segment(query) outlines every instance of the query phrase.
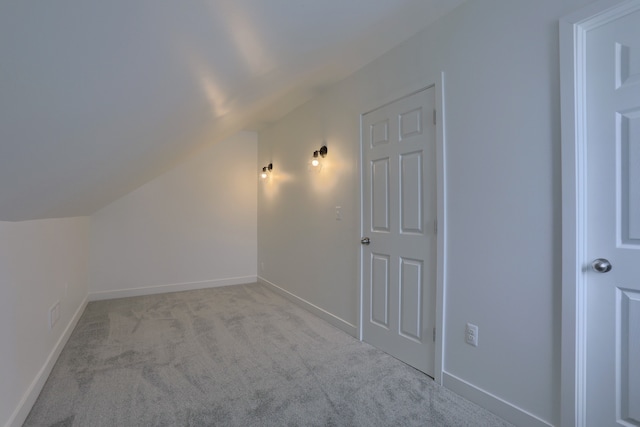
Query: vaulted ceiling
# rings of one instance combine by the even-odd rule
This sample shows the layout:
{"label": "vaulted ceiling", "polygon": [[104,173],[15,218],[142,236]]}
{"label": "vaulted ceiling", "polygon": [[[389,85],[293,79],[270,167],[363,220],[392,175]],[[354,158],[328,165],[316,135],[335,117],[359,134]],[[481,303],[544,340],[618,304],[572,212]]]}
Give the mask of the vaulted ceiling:
{"label": "vaulted ceiling", "polygon": [[20,220],[88,215],[162,173],[205,144],[215,143],[242,129],[259,129],[311,98],[317,91],[343,78],[406,39],[459,4],[462,0],[129,0],[90,1],[70,0],[40,1],[5,0],[0,3],[0,220]]}

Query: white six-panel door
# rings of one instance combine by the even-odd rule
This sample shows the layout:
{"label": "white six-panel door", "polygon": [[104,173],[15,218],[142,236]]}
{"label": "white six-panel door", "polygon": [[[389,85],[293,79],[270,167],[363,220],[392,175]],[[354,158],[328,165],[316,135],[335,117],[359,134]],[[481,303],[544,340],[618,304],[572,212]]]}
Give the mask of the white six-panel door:
{"label": "white six-panel door", "polygon": [[640,10],[636,11],[591,31],[587,35],[586,89],[587,97],[587,171],[586,182],[587,265],[585,265],[587,322],[586,355],[586,424],[593,427],[616,426],[640,426]]}
{"label": "white six-panel door", "polygon": [[436,170],[435,150],[436,132],[434,121],[435,89],[431,87],[365,114],[362,119],[363,193],[363,232],[371,244],[363,246],[363,303],[362,328],[363,340],[428,374],[434,376],[434,342],[436,279]]}

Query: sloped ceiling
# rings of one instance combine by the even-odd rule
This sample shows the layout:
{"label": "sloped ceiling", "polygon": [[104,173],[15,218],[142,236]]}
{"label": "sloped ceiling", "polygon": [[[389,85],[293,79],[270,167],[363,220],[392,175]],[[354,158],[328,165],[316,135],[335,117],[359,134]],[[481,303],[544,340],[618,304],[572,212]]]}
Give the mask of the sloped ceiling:
{"label": "sloped ceiling", "polygon": [[203,145],[217,142],[242,129],[257,129],[289,112],[326,86],[340,80],[420,30],[462,2],[458,0],[128,0],[89,1],[71,0],[42,1],[4,0],[0,4],[0,220],[10,221],[88,215],[160,174]]}

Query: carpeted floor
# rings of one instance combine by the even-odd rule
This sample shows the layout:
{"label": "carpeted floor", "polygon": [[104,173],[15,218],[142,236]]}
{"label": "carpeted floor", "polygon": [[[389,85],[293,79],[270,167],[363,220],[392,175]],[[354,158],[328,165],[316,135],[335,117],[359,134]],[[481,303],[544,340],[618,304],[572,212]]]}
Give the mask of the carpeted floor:
{"label": "carpeted floor", "polygon": [[405,426],[510,426],[506,422],[438,385],[422,373],[335,328],[259,284],[219,288],[95,302],[89,304],[59,359],[24,425],[31,426]]}

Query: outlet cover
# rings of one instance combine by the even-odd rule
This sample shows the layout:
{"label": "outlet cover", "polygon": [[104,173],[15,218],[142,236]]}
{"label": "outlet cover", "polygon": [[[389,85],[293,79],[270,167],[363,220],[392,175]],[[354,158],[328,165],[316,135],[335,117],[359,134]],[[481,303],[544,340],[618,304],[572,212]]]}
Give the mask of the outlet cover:
{"label": "outlet cover", "polygon": [[478,326],[470,323],[466,323],[465,337],[465,341],[466,343],[476,347],[478,346]]}

